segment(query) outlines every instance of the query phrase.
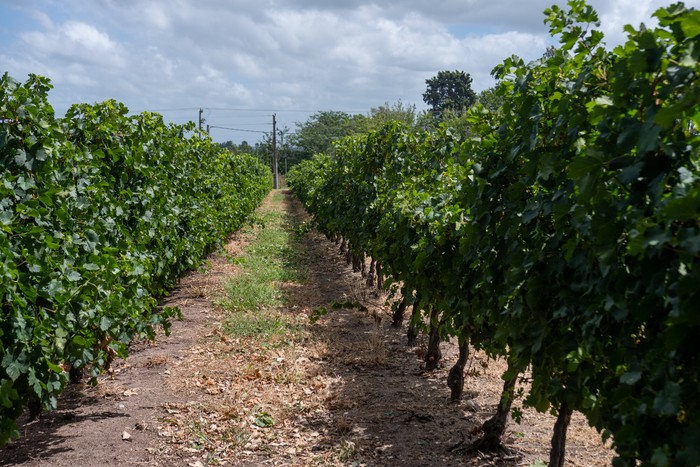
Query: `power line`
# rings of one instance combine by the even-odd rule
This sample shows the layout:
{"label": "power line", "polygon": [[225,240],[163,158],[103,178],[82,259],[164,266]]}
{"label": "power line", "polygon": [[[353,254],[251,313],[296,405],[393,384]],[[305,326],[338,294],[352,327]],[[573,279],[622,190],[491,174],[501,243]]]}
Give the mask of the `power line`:
{"label": "power line", "polygon": [[259,133],[266,134],[271,132],[256,130],[243,129],[226,127],[218,126],[213,126],[213,125],[208,128],[215,129],[220,129],[233,131],[248,132],[255,133]]}
{"label": "power line", "polygon": [[226,125],[230,125],[238,127],[255,126],[260,126],[265,125],[269,126],[269,122],[237,122],[233,121],[235,122],[223,122],[220,124]]}
{"label": "power line", "polygon": [[199,109],[199,107],[184,107],[180,108],[174,108],[152,109],[137,109],[129,108],[130,113],[151,112],[163,112],[186,111],[195,111]]}
{"label": "power line", "polygon": [[[322,112],[325,110],[319,109],[278,109],[256,108],[238,108],[216,107],[203,107],[207,110],[222,111],[234,111],[251,112],[294,113],[311,113]],[[358,113],[368,112],[368,109],[332,109],[331,111],[337,112]]]}

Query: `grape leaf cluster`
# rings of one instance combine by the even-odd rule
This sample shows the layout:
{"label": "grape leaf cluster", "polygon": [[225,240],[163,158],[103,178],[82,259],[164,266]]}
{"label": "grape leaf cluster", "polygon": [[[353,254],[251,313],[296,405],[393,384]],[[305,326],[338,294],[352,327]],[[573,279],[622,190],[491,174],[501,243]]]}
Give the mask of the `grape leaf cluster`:
{"label": "grape leaf cluster", "polygon": [[50,80],[32,74],[24,84],[4,74],[0,80],[0,374],[0,446],[16,434],[15,421],[26,405],[55,409],[58,396],[67,384],[67,369],[88,369],[93,380],[115,356],[126,357],[129,343],[138,338],[152,338],[159,325],[167,331],[171,320],[178,315],[177,310],[157,307],[157,298],[174,286],[182,273],[195,267],[234,230],[242,225],[272,186],[269,169],[252,156],[230,154],[190,125],[165,124],[161,116],[152,112],[129,116],[125,105],[112,100],[92,105],[74,104],[63,118],[56,118],[48,100]]}
{"label": "grape leaf cluster", "polygon": [[656,11],[657,28],[626,28],[627,42],[611,50],[604,47],[596,12],[581,0],[570,0],[567,10],[554,6],[545,11],[547,25],[560,45],[529,64],[514,55],[493,70],[503,104],[498,110],[475,106],[469,112],[470,133],[463,136],[444,126],[432,133],[421,133],[393,123],[374,133],[344,140],[337,144],[334,158],[319,156],[294,168],[287,178],[322,230],[346,238],[353,250],[372,256],[445,335],[455,335],[509,361],[508,379],[529,368],[532,385],[524,402],[540,410],[579,410],[606,437],[611,437],[618,455],[614,465],[700,465],[700,224],[700,12],[679,3]]}

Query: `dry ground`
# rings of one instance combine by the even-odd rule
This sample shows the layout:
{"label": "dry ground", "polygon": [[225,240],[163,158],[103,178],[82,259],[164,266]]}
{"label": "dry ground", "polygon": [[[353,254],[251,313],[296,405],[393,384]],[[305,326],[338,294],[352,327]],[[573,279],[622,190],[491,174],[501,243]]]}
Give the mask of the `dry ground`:
{"label": "dry ground", "polygon": [[[502,384],[503,363],[473,353],[467,366],[467,395],[464,401],[452,404],[445,381],[449,367],[456,359],[455,345],[443,344],[445,368],[429,373],[422,371],[423,338],[413,349],[405,346],[405,329],[392,328],[385,296],[365,287],[363,278],[351,272],[338,253],[338,247],[311,230],[300,238],[301,260],[308,279],[303,283],[280,283],[287,304],[279,310],[289,330],[282,338],[233,337],[223,331],[227,313],[215,304],[222,294],[222,281],[240,273],[232,258],[243,252],[257,229],[235,235],[221,253],[213,255],[202,270],[188,274],[164,304],[181,307],[185,320],[174,323],[171,336],[159,336],[154,343],[135,343],[128,361],[116,363],[114,376],[102,377],[98,386],[74,385],[65,392],[58,409],[33,422],[21,421],[22,438],[0,451],[1,465],[99,466],[103,465],[188,466],[223,465],[364,465],[388,466],[469,465],[529,466],[548,459],[549,438],[555,417],[525,409],[522,424],[508,423],[507,444],[513,452],[509,455],[467,454],[453,447],[466,439],[493,413]],[[567,466],[609,465],[612,455],[581,416],[575,416],[568,433]],[[276,192],[278,201],[268,198],[261,209],[283,209],[293,226],[305,215],[287,192]],[[308,317],[313,310],[348,301],[363,304],[369,311],[346,309],[333,311],[312,325]]]}

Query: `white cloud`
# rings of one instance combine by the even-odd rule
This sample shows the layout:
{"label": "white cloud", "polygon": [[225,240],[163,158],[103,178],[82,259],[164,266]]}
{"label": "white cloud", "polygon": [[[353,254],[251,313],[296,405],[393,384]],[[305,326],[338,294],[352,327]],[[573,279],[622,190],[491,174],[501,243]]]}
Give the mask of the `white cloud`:
{"label": "white cloud", "polygon": [[163,5],[154,4],[150,4],[145,7],[144,17],[149,25],[156,28],[160,30],[168,29],[171,25],[170,15],[168,13],[166,9]]}
{"label": "white cloud", "polygon": [[45,32],[33,31],[24,33],[19,36],[30,46],[31,50],[39,56],[49,59],[53,56],[58,56],[68,60],[104,66],[119,67],[123,66],[126,62],[120,47],[110,39],[109,35],[88,24],[78,21],[69,21],[57,27],[52,27]]}
{"label": "white cloud", "polygon": [[42,11],[33,11],[31,15],[33,17],[46,29],[53,29],[54,25],[49,15]]}
{"label": "white cloud", "polygon": [[[476,91],[494,84],[489,71],[509,55],[516,54],[528,60],[539,57],[550,42],[542,11],[554,0],[448,0],[428,2],[424,0],[285,0],[96,0],[88,2],[81,0],[31,0],[26,7],[12,7],[14,16],[25,14],[25,21],[4,25],[0,2],[0,28],[12,32],[3,36],[1,61],[20,80],[27,71],[50,75],[56,86],[51,95],[56,102],[96,101],[114,97],[136,110],[191,107],[275,109],[364,110],[401,99],[405,103],[424,107],[422,100],[426,79],[445,69],[459,69],[471,74]],[[590,0],[600,13],[609,45],[623,41],[622,25],[649,22],[648,17],[664,0]],[[214,120],[224,116],[212,113],[210,123],[225,126],[228,122]],[[181,118],[192,119],[197,113],[187,110]],[[685,4],[699,6],[700,0],[689,0]]]}
{"label": "white cloud", "polygon": [[[644,23],[648,26],[653,26],[657,25],[656,19],[651,16],[659,7],[670,4],[666,2],[658,0],[618,0],[615,2],[609,3],[598,0],[592,0],[591,2],[596,8],[599,14],[601,21],[606,43],[610,45],[616,45],[622,43],[626,40],[626,34],[623,30],[624,26],[628,24],[638,29],[640,23]],[[685,4],[696,3],[696,6],[700,6],[700,2],[691,0]]]}

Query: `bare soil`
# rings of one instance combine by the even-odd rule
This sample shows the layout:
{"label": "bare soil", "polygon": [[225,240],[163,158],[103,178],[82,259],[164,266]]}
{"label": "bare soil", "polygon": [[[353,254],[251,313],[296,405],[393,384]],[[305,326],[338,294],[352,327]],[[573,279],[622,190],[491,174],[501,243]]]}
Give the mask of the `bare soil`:
{"label": "bare soil", "polygon": [[[457,357],[456,344],[443,342],[443,366],[434,372],[424,372],[422,359],[427,343],[423,336],[416,347],[406,346],[406,329],[393,327],[386,295],[366,286],[365,280],[346,265],[336,245],[312,230],[301,237],[302,261],[309,280],[302,283],[283,283],[285,305],[279,311],[293,331],[286,339],[268,342],[258,338],[235,338],[223,331],[227,313],[216,305],[225,280],[241,272],[230,258],[243,252],[257,229],[248,229],[233,236],[222,252],[212,255],[202,269],[188,274],[162,304],[180,307],[185,319],[174,323],[170,336],[159,335],[154,342],[134,342],[129,360],[114,363],[114,374],[101,377],[98,386],[70,385],[59,402],[59,409],[42,415],[37,421],[20,420],[22,437],[0,450],[0,465],[104,466],[319,465],[425,466],[429,465],[528,466],[547,459],[555,417],[525,408],[522,423],[509,422],[506,438],[507,453],[467,453],[462,447],[477,435],[482,422],[493,414],[502,386],[504,364],[472,351],[466,369],[466,398],[452,403],[446,383],[447,372]],[[575,414],[569,427],[566,466],[609,466],[613,454],[580,414]],[[306,218],[299,204],[285,191],[283,201],[275,203],[270,196],[260,209],[283,209],[293,225]],[[315,310],[341,302],[362,303],[368,311],[353,308],[334,310],[312,325],[308,316]]]}

